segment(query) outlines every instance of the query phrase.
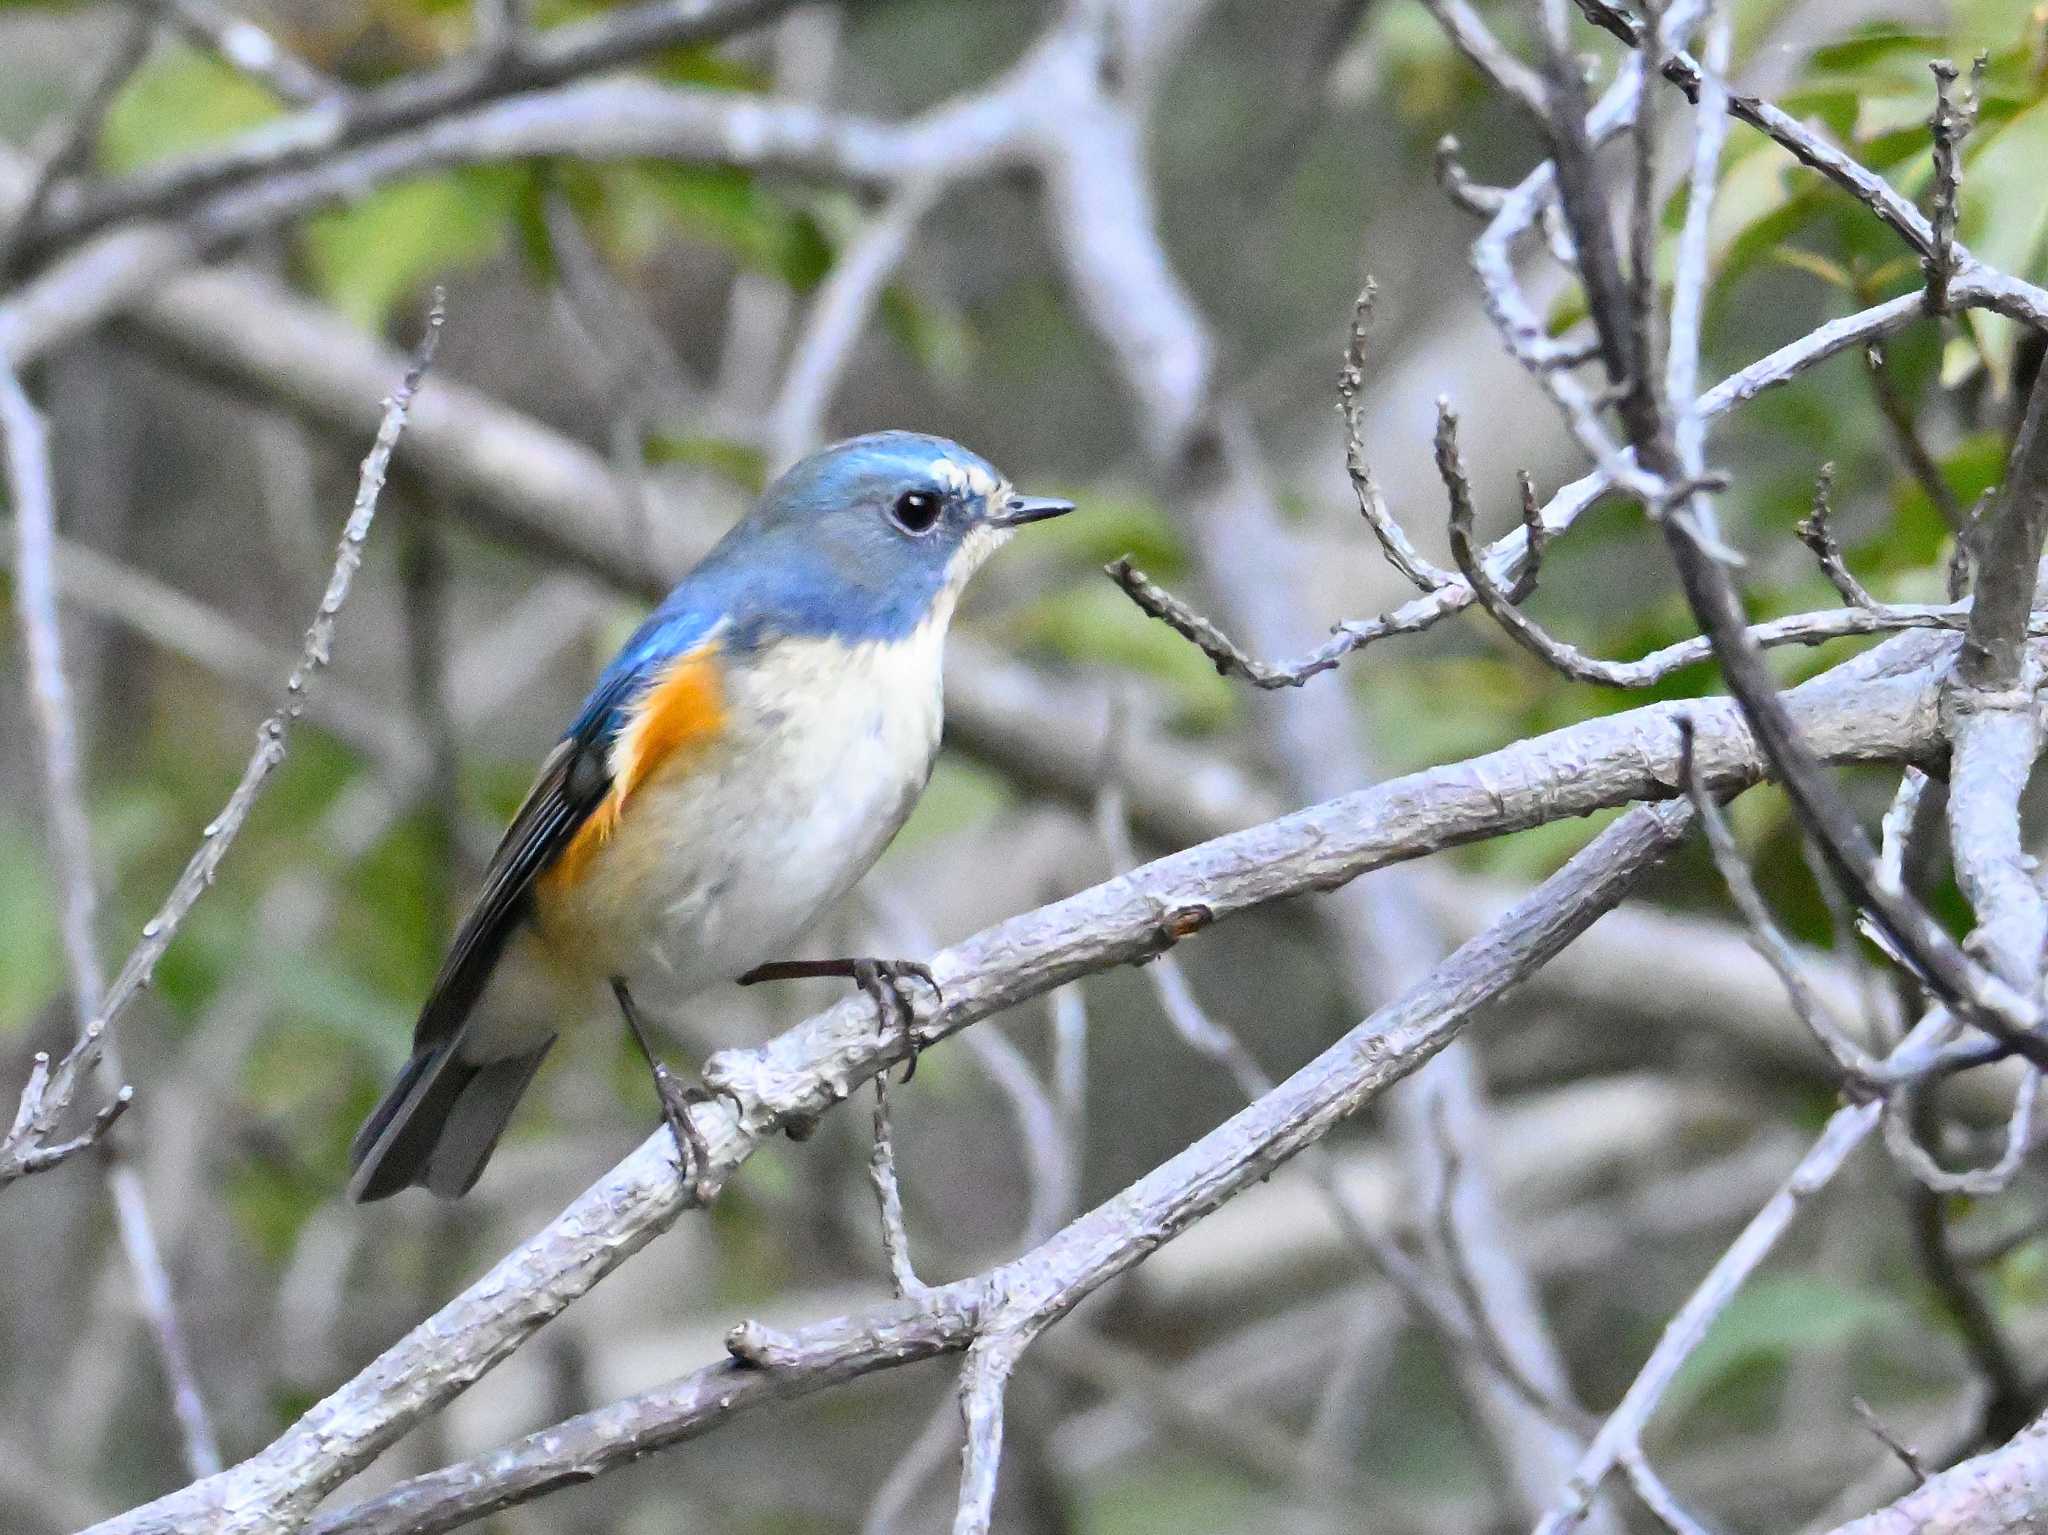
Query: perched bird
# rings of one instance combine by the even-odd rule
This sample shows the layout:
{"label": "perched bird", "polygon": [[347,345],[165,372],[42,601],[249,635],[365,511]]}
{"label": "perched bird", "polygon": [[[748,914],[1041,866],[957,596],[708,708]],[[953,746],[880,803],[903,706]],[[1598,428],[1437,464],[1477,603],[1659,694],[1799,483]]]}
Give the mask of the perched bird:
{"label": "perched bird", "polygon": [[565,1018],[608,987],[648,1061],[685,1169],[704,1162],[686,1110],[694,1098],[657,1059],[640,1022],[640,1001],[666,1006],[712,983],[836,974],[856,980],[888,1018],[909,1015],[895,988],[924,967],[874,959],[777,960],[873,863],[906,820],[927,782],[942,733],[942,645],[961,588],[1017,527],[1073,510],[1070,502],[1019,496],[983,459],[947,439],[886,431],[830,446],[791,468],[643,623],[603,673],[506,831],[419,1015],[411,1059],[352,1142],[350,1198],[376,1201],[415,1183],[451,1199],[472,1187]]}

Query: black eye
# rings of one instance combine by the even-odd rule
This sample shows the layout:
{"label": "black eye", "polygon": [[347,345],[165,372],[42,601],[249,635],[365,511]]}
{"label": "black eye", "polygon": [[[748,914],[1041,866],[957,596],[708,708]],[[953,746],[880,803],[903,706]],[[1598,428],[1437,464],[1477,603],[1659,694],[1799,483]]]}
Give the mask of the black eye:
{"label": "black eye", "polygon": [[943,506],[938,494],[925,490],[913,490],[900,496],[891,508],[890,517],[901,527],[910,533],[919,534],[929,531],[938,521]]}

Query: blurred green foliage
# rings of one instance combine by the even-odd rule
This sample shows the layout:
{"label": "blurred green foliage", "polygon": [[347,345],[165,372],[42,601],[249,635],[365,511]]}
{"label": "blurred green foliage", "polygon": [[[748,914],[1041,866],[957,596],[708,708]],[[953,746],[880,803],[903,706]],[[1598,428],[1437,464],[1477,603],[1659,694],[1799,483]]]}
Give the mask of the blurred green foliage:
{"label": "blurred green foliage", "polygon": [[1789,1358],[1803,1354],[1840,1351],[1865,1338],[1884,1335],[1921,1321],[1893,1292],[1811,1272],[1762,1274],[1749,1282],[1732,1299],[1679,1372],[1665,1396],[1662,1417],[1667,1429],[1675,1429],[1712,1394],[1747,1376],[1780,1369]]}
{"label": "blurred green foliage", "polygon": [[[309,1217],[336,1190],[346,1137],[398,1057],[446,931],[444,829],[413,815],[353,860],[322,845],[323,819],[368,768],[340,742],[309,727],[222,877],[163,964],[154,1005],[173,1038],[183,1038],[239,974],[270,966],[277,1010],[238,1067],[237,1095],[256,1129],[225,1163],[233,1212],[260,1258],[282,1268]],[[631,283],[679,245],[812,293],[857,224],[851,198],[727,168],[640,164],[483,167],[415,178],[308,219],[291,235],[296,275],[364,329],[383,330],[433,278],[518,256],[517,271],[538,286],[556,275],[541,204],[551,190],[569,200],[602,258]],[[1928,192],[1929,57],[1987,55],[1979,126],[1966,143],[1962,235],[1989,262],[2038,279],[2048,275],[2048,79],[2039,18],[2017,0],[1957,0],[1942,36],[1876,26],[1818,51],[1783,99],[1914,196]],[[1843,533],[1856,569],[1880,596],[1923,600],[1939,593],[1952,538],[1931,496],[1903,465],[1861,358],[1847,357],[1747,408],[1719,451],[1742,470],[1725,504],[1732,534],[1755,554],[1746,587],[1759,616],[1832,604],[1833,592],[1789,542],[1823,456],[1836,461]],[[1868,212],[1746,128],[1733,131],[1714,220],[1710,371],[1736,367],[1812,323],[1915,287],[1920,269]],[[1089,511],[1036,534],[1021,599],[989,620],[998,637],[1044,656],[1122,669],[1162,698],[1175,729],[1217,736],[1247,719],[1249,693],[1101,580],[1099,565],[1123,553],[1166,582],[1191,579],[1174,510],[1112,476],[1081,486]],[[1698,666],[1641,695],[1567,684],[1476,617],[1373,648],[1318,685],[1352,687],[1364,701],[1390,773],[1463,758],[1596,714],[1714,690],[1713,669]],[[1080,377],[1100,361],[1075,354],[1058,287],[1036,272],[1005,273],[955,293],[908,275],[886,290],[882,322],[899,362],[946,400],[972,382],[1005,398],[1027,373]],[[152,722],[152,750],[94,804],[103,855],[124,871],[110,924],[138,925],[240,766],[246,712]],[[1889,374],[1964,507],[1998,476],[2020,338],[2009,321],[1976,313],[1961,327],[1922,326],[1888,345]],[[1802,1352],[1840,1348],[1919,1317],[1891,1291],[1857,1282],[1770,1275],[1738,1297],[1679,1381],[1672,1417],[1701,1410]],[[1599,506],[1553,552],[1532,611],[1589,651],[1632,657],[1693,632],[1682,601],[1637,579],[1661,557],[1637,507]],[[238,73],[183,45],[161,47],[114,104],[100,141],[101,166],[116,173],[215,144],[280,115],[280,105]],[[1491,102],[1418,6],[1385,5],[1371,17],[1374,102],[1418,148],[1454,130],[1502,155]],[[23,1031],[61,996],[62,971],[38,827],[14,815],[0,821],[0,1034]],[[1089,1533],[1250,1522],[1242,1482],[1212,1468],[1166,1465],[1108,1487],[1079,1512]],[[720,1205],[721,1294],[737,1301],[778,1288],[801,1270],[801,1252],[748,1210],[797,1200],[796,1153],[780,1146],[750,1164],[743,1198]],[[1742,800],[1736,824],[1787,927],[1826,943],[1830,922],[1780,795]],[[872,23],[926,49],[918,88],[973,77],[1029,31],[1026,7],[978,32],[932,26],[936,5],[896,7]],[[349,80],[361,86],[464,45],[471,18],[467,0],[384,0],[374,8],[385,42]],[[1007,786],[978,767],[946,761],[901,842],[905,850],[991,822],[1011,805]],[[331,941],[287,955],[251,941],[283,876],[304,867],[333,883]],[[765,475],[759,448],[707,431],[661,425],[642,444],[648,464],[690,466],[751,491]],[[1523,880],[1547,874],[1605,823],[1605,816],[1557,824],[1459,854],[1471,866]],[[460,797],[477,819],[503,819],[528,787],[530,762],[466,760]],[[720,90],[766,90],[763,71],[682,48],[658,61],[664,79]],[[1995,1270],[2003,1299],[2038,1301],[2048,1288],[2048,1250],[2031,1243]],[[1719,886],[1697,860],[1663,893],[1718,908]],[[1777,656],[1788,678],[1839,658],[1842,646]],[[639,1104],[639,1068],[620,1055],[619,1093]],[[1740,7],[1745,37],[1780,8],[1760,2]],[[591,13],[592,4],[545,3],[544,22]],[[622,604],[605,639],[619,640],[638,614]],[[1241,126],[1212,102],[1217,139]],[[1454,1445],[1407,1446],[1453,1465]],[[1088,410],[1079,388],[1048,409]],[[1282,252],[1305,270],[1321,253]],[[1477,168],[1502,180],[1527,165]]]}

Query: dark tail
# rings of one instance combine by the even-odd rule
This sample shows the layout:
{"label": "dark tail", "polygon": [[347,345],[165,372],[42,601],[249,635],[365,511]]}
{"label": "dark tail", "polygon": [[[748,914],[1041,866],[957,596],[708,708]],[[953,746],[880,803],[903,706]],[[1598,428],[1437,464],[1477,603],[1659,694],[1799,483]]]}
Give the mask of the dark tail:
{"label": "dark tail", "polygon": [[554,1041],[552,1036],[531,1051],[478,1066],[457,1059],[455,1040],[445,1040],[416,1052],[353,1140],[348,1157],[354,1170],[347,1193],[354,1202],[381,1200],[409,1186],[421,1184],[442,1198],[458,1198],[473,1186],[497,1143],[514,1108]]}

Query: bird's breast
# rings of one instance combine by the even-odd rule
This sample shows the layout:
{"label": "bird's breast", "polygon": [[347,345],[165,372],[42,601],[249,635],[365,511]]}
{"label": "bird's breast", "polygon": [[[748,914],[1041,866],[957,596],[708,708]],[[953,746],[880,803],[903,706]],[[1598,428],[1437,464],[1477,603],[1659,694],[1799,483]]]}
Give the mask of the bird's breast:
{"label": "bird's breast", "polygon": [[930,625],[899,641],[847,644],[828,638],[787,637],[722,661],[723,717],[718,737],[651,770],[622,803],[615,824],[571,891],[560,891],[540,913],[543,935],[581,966],[596,964],[655,988],[685,992],[786,954],[808,927],[870,867],[910,813],[929,776],[943,726],[939,626]]}

